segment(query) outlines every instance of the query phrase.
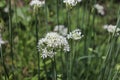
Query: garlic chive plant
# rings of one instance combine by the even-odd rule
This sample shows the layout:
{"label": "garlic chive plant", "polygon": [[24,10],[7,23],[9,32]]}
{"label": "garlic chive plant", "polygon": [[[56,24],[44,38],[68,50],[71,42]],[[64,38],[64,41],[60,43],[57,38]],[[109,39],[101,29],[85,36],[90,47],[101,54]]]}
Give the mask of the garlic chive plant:
{"label": "garlic chive plant", "polygon": [[69,7],[75,6],[78,4],[76,3],[83,1],[81,0],[63,0],[63,3],[66,3],[66,6],[68,7],[71,6]]}
{"label": "garlic chive plant", "polygon": [[[38,21],[39,23],[38,19],[39,15],[38,17],[39,12],[38,9],[44,5],[45,5],[45,0],[33,0],[30,2],[30,6],[32,6],[34,10],[35,16],[35,23],[36,37],[36,45],[37,47],[38,39],[38,25],[39,27]],[[39,52],[37,50],[38,63],[38,80],[40,80],[40,61]]]}
{"label": "garlic chive plant", "polygon": [[99,4],[95,4],[94,7],[96,10],[97,8],[97,12],[101,15],[105,15],[104,8],[103,6]]}
{"label": "garlic chive plant", "polygon": [[112,33],[116,32],[116,35],[119,35],[120,29],[119,27],[118,29],[116,25],[104,25],[103,28],[109,32]]}
{"label": "garlic chive plant", "polygon": [[66,52],[69,51],[70,51],[69,45],[67,39],[64,37],[55,32],[50,32],[46,34],[45,38],[41,38],[38,43],[38,49],[40,53],[41,51],[41,56],[43,59],[48,57],[53,58],[51,57],[55,56],[55,53],[56,55],[58,50],[62,50]]}
{"label": "garlic chive plant", "polygon": [[77,0],[63,0],[64,4],[65,2],[68,7],[68,5],[71,6],[75,6],[77,4]]}
{"label": "garlic chive plant", "polygon": [[45,0],[39,0],[41,1],[37,0],[33,0],[30,2],[30,6],[38,7],[42,7],[45,3]]}
{"label": "garlic chive plant", "polygon": [[68,40],[69,39],[78,40],[82,38],[83,36],[80,29],[76,29],[74,30],[67,35]]}
{"label": "garlic chive plant", "polygon": [[33,0],[30,2],[30,6],[32,6],[35,12],[39,7],[43,7],[41,6],[45,5],[45,0]]}
{"label": "garlic chive plant", "polygon": [[77,0],[62,0],[64,1],[62,2],[66,4],[66,7],[68,10],[72,8],[72,7],[77,5]]}

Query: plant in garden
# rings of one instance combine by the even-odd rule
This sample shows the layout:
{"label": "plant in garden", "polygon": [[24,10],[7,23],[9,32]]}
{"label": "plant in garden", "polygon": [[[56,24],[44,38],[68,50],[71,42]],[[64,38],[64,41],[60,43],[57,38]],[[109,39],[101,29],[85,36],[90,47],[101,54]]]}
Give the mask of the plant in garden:
{"label": "plant in garden", "polygon": [[30,6],[33,6],[34,11],[36,11],[38,8],[43,6],[44,4],[45,6],[45,0],[39,0],[41,1],[37,0],[33,0],[30,2]]}
{"label": "plant in garden", "polygon": [[66,6],[76,6],[77,2],[77,0],[63,0],[63,3],[66,3]]}
{"label": "plant in garden", "polygon": [[[116,34],[119,35],[120,30],[119,25],[120,27],[120,17],[116,16],[117,15],[119,3],[116,3],[117,0],[106,1],[98,0],[51,0],[8,0],[0,1],[0,23],[3,21],[5,26],[0,24],[1,29],[1,26],[5,28],[3,36],[3,38],[0,33],[0,45],[2,45],[0,49],[1,53],[0,60],[0,80],[15,80],[13,79],[22,80],[20,79],[27,80],[84,80],[119,80],[120,76],[119,77],[120,71],[120,63],[119,65],[120,57],[120,38],[118,35],[116,38]],[[6,40],[9,38],[9,44],[4,45],[3,44],[7,42],[2,39]],[[96,10],[99,15],[104,15],[104,17],[95,15]],[[33,7],[33,10],[30,10],[29,6]],[[116,25],[110,25],[116,23],[118,17],[118,21]],[[110,23],[106,25],[102,27],[106,23]],[[110,36],[106,33],[109,32]],[[83,1],[80,5],[80,1]],[[120,16],[120,10],[118,14]],[[7,20],[9,15],[9,21]],[[30,15],[33,13],[35,15]],[[25,5],[29,3],[29,5]],[[52,26],[57,25],[54,27]],[[107,32],[103,31],[106,30]],[[9,29],[9,34],[8,32]]]}
{"label": "plant in garden", "polygon": [[[36,45],[37,47],[38,39],[38,25],[39,27],[38,20],[38,12],[39,14],[38,8],[43,7],[41,6],[45,5],[45,0],[39,0],[41,1],[37,0],[33,0],[30,2],[30,6],[32,6],[34,10],[35,16],[35,24],[36,38]],[[38,63],[38,80],[40,80],[40,61],[39,52],[37,50]]]}
{"label": "plant in garden", "polygon": [[43,59],[48,57],[52,57],[51,58],[56,54],[57,54],[58,49],[59,50],[61,50],[65,51],[65,52],[70,50],[69,47],[69,45],[67,39],[64,37],[55,32],[50,32],[46,34],[45,38],[40,39],[38,43],[38,48],[39,52],[43,53],[41,55],[41,56]]}
{"label": "plant in garden", "polygon": [[30,2],[30,6],[34,6],[34,8],[39,7],[41,7],[45,4],[45,0],[33,0]]}
{"label": "plant in garden", "polygon": [[78,40],[82,38],[83,36],[80,29],[76,29],[74,30],[67,35],[68,40],[69,39]]}
{"label": "plant in garden", "polygon": [[66,6],[69,7],[76,6],[77,3],[83,1],[81,0],[63,0],[63,3],[66,3]]}
{"label": "plant in garden", "polygon": [[63,4],[64,2],[66,4],[66,8],[69,10],[70,9],[74,6],[76,6],[78,2],[81,2],[81,0],[63,0]]}
{"label": "plant in garden", "polygon": [[120,28],[119,28],[115,25],[104,25],[103,28],[109,32],[112,33],[116,32],[117,35],[119,35],[120,29]]}

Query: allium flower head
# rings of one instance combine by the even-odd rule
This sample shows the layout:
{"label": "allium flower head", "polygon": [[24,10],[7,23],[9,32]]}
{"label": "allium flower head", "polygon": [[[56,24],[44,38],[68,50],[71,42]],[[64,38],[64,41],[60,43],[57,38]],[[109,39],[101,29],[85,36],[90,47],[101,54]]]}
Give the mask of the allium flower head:
{"label": "allium flower head", "polygon": [[108,32],[113,33],[116,31],[117,34],[119,34],[120,30],[120,28],[116,28],[118,27],[115,25],[105,25],[102,27],[108,31]]}
{"label": "allium flower head", "polygon": [[54,31],[59,33],[60,34],[64,36],[66,36],[68,31],[68,27],[67,29],[64,25],[56,25],[54,29]]}
{"label": "allium flower head", "polygon": [[33,0],[30,2],[30,6],[38,7],[42,7],[45,3],[45,0],[39,0],[41,1],[37,0]]}
{"label": "allium flower head", "polygon": [[76,29],[74,30],[67,35],[68,40],[69,39],[78,40],[82,38],[83,36],[80,29]]}
{"label": "allium flower head", "polygon": [[105,14],[104,9],[104,7],[103,6],[99,4],[95,4],[94,7],[95,8],[96,8],[99,14],[104,15]]}
{"label": "allium flower head", "polygon": [[41,53],[42,51],[42,53],[41,57],[44,58],[51,57],[52,58],[57,52],[57,50],[62,50],[66,52],[67,51],[69,51],[69,45],[67,39],[64,37],[55,32],[49,32],[51,33],[47,33],[47,36],[46,34],[45,38],[40,39],[38,43],[38,48]]}
{"label": "allium flower head", "polygon": [[64,3],[66,3],[66,5],[75,6],[77,4],[77,0],[63,0]]}

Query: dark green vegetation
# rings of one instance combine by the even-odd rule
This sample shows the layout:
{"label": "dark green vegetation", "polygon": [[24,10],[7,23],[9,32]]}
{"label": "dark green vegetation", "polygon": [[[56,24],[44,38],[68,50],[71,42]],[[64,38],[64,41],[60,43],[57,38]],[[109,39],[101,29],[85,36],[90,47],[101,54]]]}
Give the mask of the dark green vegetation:
{"label": "dark green vegetation", "polygon": [[[11,9],[9,0],[0,0],[0,31],[4,40],[8,41],[9,42],[4,45],[2,45],[2,55],[0,55],[0,80],[38,80],[38,61],[40,64],[40,76],[41,80],[56,80],[54,75],[57,75],[57,80],[120,80],[120,37],[116,37],[112,34],[108,33],[107,31],[103,29],[103,25],[108,24],[118,25],[116,26],[120,28],[120,1],[118,0],[84,0],[80,3],[79,3],[68,12],[67,11],[65,5],[62,1],[62,0],[46,0],[46,4],[44,7],[40,8],[39,9],[37,17],[37,21],[36,23],[36,18],[32,8],[29,4],[29,0],[12,0]],[[66,54],[63,52],[59,51],[54,60],[49,58],[48,59],[44,59],[40,58],[40,63],[38,60],[38,56],[36,48],[36,24],[37,22],[38,30],[38,37],[41,38],[48,32],[53,31],[54,27],[55,26],[59,24],[63,24],[67,27],[68,27],[72,30],[77,28],[81,29],[84,36],[81,40],[77,41],[72,41],[70,42],[71,46],[71,52]],[[95,3],[99,3],[104,6],[105,10],[105,15],[103,16],[99,15],[94,7],[93,7]],[[10,12],[5,12],[4,10],[7,6],[9,11]],[[72,64],[70,64],[69,60],[72,60]]]}

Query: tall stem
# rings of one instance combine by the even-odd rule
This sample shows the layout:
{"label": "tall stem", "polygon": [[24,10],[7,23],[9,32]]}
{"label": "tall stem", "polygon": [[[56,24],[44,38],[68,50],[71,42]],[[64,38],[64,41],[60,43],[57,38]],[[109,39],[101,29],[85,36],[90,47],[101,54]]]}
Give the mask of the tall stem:
{"label": "tall stem", "polygon": [[[35,23],[36,31],[36,47],[38,43],[38,18],[37,20],[38,14],[38,9],[36,13],[35,14],[36,25]],[[38,80],[40,80],[40,56],[38,50],[36,48],[37,52],[38,62]]]}
{"label": "tall stem", "polygon": [[14,61],[13,48],[13,42],[12,44],[13,40],[12,37],[14,36],[12,35],[13,33],[12,29],[13,31],[12,26],[12,21],[11,8],[11,0],[9,0],[9,29],[10,41],[10,52],[12,60],[12,74],[14,79],[14,64],[13,59]]}
{"label": "tall stem", "polygon": [[54,59],[53,57],[52,61],[53,73],[53,80],[57,80],[57,76],[56,69],[56,60],[54,55]]}
{"label": "tall stem", "polygon": [[4,61],[4,59],[2,51],[2,46],[0,44],[0,50],[1,56],[1,60],[5,73],[5,80],[7,75],[7,79],[9,79],[9,75],[6,68]]}

